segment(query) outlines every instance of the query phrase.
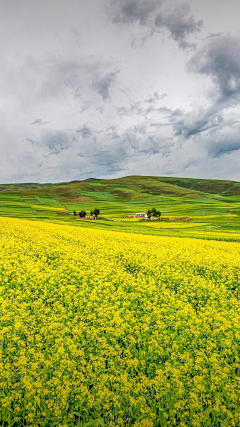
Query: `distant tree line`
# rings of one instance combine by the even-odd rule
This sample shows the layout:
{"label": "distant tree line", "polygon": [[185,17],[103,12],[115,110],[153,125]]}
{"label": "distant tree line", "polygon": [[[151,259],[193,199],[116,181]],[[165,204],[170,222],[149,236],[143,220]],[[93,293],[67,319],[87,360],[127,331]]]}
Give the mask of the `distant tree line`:
{"label": "distant tree line", "polygon": [[160,219],[161,214],[162,213],[154,208],[150,209],[147,211],[147,216],[150,220],[152,215],[154,217],[159,217]]}
{"label": "distant tree line", "polygon": [[[78,213],[74,210],[74,216],[79,215],[81,219],[82,218],[85,218],[86,216],[86,211],[82,210]],[[93,212],[91,209],[90,216],[95,216],[97,218],[100,213],[100,210],[96,208],[96,210],[95,208]]]}

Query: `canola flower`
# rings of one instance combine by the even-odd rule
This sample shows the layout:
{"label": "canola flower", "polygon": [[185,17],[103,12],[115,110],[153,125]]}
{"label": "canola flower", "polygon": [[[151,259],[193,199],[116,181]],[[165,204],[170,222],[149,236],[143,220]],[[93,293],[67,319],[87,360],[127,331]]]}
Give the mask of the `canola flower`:
{"label": "canola flower", "polygon": [[0,218],[0,225],[0,411],[1,426],[85,427],[90,426],[120,427],[124,426],[145,427],[179,426],[183,427],[240,426],[240,360],[239,243],[183,239],[112,232],[6,218]]}

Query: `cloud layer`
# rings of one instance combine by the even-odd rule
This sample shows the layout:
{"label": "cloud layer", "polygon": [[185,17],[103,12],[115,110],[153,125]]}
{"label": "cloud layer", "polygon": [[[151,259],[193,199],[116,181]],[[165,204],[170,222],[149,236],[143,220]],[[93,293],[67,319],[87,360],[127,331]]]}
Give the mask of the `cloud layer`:
{"label": "cloud layer", "polygon": [[0,109],[1,120],[0,139],[0,182],[53,181],[64,181],[92,177],[113,177],[134,174],[195,176],[239,179],[240,143],[240,37],[238,20],[235,12],[230,23],[226,23],[225,2],[217,2],[216,6],[225,18],[217,26],[215,10],[210,18],[207,0],[182,3],[175,0],[128,0],[71,0],[71,8],[66,0],[59,2],[45,2],[42,8],[39,3],[26,0],[19,2],[14,0],[6,3],[3,15],[0,19],[0,39],[7,48],[2,50],[2,66],[0,70],[0,88],[1,92]]}
{"label": "cloud layer", "polygon": [[139,25],[149,27],[151,30],[151,34],[163,29],[168,29],[173,40],[176,41],[181,49],[195,48],[196,44],[188,40],[190,36],[200,32],[203,26],[203,20],[196,21],[194,17],[191,13],[191,9],[189,5],[184,3],[176,6],[174,9],[169,11],[165,10],[162,11],[162,6],[164,2],[160,0],[113,0],[111,4],[112,18],[112,22],[115,24],[129,24],[138,23]]}
{"label": "cloud layer", "polygon": [[118,23],[127,24],[137,22],[141,25],[147,25],[151,19],[154,12],[158,10],[162,4],[162,0],[113,0],[111,4],[112,12],[112,23]]}
{"label": "cloud layer", "polygon": [[216,89],[218,89],[221,96],[221,102],[239,102],[240,84],[240,39],[229,35],[221,36],[209,41],[192,57],[188,64],[188,69],[191,71],[206,75],[210,77],[215,85]]}
{"label": "cloud layer", "polygon": [[195,21],[194,17],[190,13],[191,10],[189,5],[184,4],[177,6],[174,10],[167,14],[160,13],[156,15],[155,21],[156,27],[161,28],[167,28],[170,33],[172,38],[178,43],[179,47],[183,49],[192,48],[196,47],[196,44],[188,41],[188,37],[193,34],[200,32],[203,26],[203,20]]}

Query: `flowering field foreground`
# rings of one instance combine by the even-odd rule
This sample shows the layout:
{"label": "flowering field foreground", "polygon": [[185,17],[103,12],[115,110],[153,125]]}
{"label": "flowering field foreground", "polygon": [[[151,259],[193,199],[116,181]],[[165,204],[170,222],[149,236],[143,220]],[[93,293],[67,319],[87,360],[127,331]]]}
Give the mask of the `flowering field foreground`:
{"label": "flowering field foreground", "polygon": [[1,271],[0,296],[0,426],[113,426],[155,427],[170,426],[240,426],[240,328],[239,275],[240,243],[232,243],[127,234],[6,218],[0,218],[0,267]]}

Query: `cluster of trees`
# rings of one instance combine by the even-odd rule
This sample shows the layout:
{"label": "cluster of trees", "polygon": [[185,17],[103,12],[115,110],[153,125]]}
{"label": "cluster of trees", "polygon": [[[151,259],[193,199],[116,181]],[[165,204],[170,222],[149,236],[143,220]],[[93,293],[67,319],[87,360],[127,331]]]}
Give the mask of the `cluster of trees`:
{"label": "cluster of trees", "polygon": [[[74,216],[78,215],[82,218],[85,218],[86,216],[86,211],[83,210],[81,211],[77,214],[77,213],[74,209]],[[100,210],[98,209],[93,209],[95,210],[90,212],[90,216],[95,216],[97,219],[97,217],[100,213]]]}
{"label": "cluster of trees", "polygon": [[153,208],[150,210],[150,208],[147,212],[147,216],[150,220],[151,216],[155,217],[159,217],[161,216],[161,212],[156,210],[157,209]]}

